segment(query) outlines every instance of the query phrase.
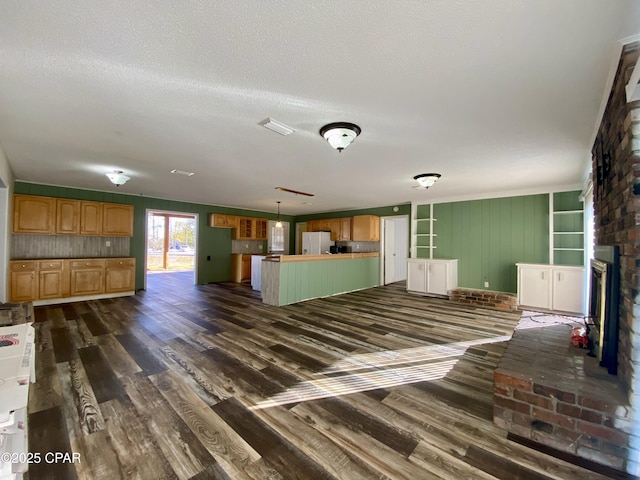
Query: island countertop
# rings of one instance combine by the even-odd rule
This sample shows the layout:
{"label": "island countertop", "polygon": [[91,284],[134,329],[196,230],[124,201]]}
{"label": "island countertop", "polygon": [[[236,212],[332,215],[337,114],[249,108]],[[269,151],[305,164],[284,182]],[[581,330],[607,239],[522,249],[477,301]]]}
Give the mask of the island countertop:
{"label": "island countertop", "polygon": [[266,257],[263,261],[278,262],[303,262],[312,261],[335,260],[344,260],[360,258],[380,257],[380,252],[363,252],[361,253],[324,254],[318,255],[271,255]]}

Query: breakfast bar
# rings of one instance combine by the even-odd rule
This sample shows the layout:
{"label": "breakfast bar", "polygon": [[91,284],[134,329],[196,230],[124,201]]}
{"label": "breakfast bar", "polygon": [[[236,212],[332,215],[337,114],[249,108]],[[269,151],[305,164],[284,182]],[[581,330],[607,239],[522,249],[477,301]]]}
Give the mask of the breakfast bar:
{"label": "breakfast bar", "polygon": [[329,255],[290,255],[268,256],[262,261],[262,273],[261,278],[263,303],[271,305],[280,306],[311,299],[335,295],[352,291],[375,287],[380,285],[380,260],[378,251],[367,253],[353,253]]}

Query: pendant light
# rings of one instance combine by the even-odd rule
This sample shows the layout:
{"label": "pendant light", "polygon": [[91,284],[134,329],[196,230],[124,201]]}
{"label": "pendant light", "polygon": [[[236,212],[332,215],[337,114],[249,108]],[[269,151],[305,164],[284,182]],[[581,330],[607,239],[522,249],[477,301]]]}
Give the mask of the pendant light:
{"label": "pendant light", "polygon": [[277,201],[277,222],[276,220],[275,228],[279,228],[279,229],[283,228],[283,224],[280,219],[280,201]]}

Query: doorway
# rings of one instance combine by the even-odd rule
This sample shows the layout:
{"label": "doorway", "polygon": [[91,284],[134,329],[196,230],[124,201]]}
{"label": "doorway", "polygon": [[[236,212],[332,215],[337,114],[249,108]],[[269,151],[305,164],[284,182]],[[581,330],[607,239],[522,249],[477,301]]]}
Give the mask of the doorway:
{"label": "doorway", "polygon": [[[197,225],[197,215],[153,210],[147,210],[146,237],[146,264],[145,289],[148,285],[149,275],[154,275],[153,281],[162,281],[167,280],[169,274],[173,282],[177,279],[188,279],[190,284],[195,284],[196,271]],[[162,274],[162,277],[155,277]]]}
{"label": "doorway", "polygon": [[383,283],[385,285],[396,282],[407,280],[407,264],[409,244],[409,234],[408,230],[409,222],[408,216],[404,216],[382,217],[381,230],[381,245],[382,259],[381,264]]}

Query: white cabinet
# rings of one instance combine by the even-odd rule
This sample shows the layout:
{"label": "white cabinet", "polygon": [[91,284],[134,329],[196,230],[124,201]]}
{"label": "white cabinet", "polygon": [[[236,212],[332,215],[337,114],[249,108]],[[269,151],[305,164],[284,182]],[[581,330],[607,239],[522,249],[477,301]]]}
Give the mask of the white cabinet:
{"label": "white cabinet", "polygon": [[584,287],[584,267],[558,265],[528,264],[518,263],[518,304],[523,307],[536,308],[575,313],[583,313]]}
{"label": "white cabinet", "polygon": [[407,290],[411,292],[440,295],[447,295],[449,290],[457,287],[457,260],[453,259],[423,259],[413,258],[408,260]]}

